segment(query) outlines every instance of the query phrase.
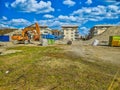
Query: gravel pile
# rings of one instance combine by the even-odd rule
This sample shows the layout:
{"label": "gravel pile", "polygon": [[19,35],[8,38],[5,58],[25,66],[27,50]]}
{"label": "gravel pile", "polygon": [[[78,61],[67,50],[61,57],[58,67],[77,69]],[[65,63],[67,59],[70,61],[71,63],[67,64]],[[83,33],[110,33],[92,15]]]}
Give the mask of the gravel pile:
{"label": "gravel pile", "polygon": [[104,43],[108,44],[109,38],[109,36],[120,36],[120,26],[114,26],[109,28],[105,31],[105,32],[97,36],[95,36],[87,42],[90,43],[92,43],[95,39],[99,40],[99,41],[102,45],[102,43],[106,44]]}

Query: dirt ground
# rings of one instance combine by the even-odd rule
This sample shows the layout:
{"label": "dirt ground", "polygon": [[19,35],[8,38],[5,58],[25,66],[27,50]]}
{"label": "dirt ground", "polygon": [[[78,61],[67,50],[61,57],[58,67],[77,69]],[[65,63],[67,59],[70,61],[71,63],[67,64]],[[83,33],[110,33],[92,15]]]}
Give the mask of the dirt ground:
{"label": "dirt ground", "polygon": [[106,62],[118,65],[120,65],[120,47],[116,47],[104,46],[93,46],[87,43],[88,42],[81,41],[77,41],[75,42],[70,46],[65,47],[67,50],[74,53],[74,55],[79,56],[85,59],[86,60],[88,60],[92,62],[96,61],[100,61],[104,62],[108,63]]}
{"label": "dirt ground", "polygon": [[7,50],[7,48],[15,47],[20,46],[37,46],[38,44],[38,42],[36,42],[33,44],[25,44],[27,45],[23,44],[16,44],[16,45],[11,42],[0,42],[0,55],[4,55],[12,53],[21,52],[23,51],[19,50]]}
{"label": "dirt ground", "polygon": [[[120,47],[116,47],[104,46],[93,46],[86,42],[82,41],[74,41],[72,45],[68,46],[61,47],[68,51],[74,53],[74,56],[78,56],[90,61],[93,62],[97,60],[98,61],[103,61],[107,63],[107,62],[115,64],[120,65]],[[20,50],[16,51],[18,50],[13,51],[13,50],[6,51],[6,48],[18,46],[24,46],[24,44],[21,44],[15,45],[10,42],[5,43],[4,41],[4,43],[0,43],[1,47],[0,45],[0,50],[1,54],[6,54],[10,53],[21,52]],[[27,44],[29,45],[25,45],[28,46],[36,46],[36,44]]]}

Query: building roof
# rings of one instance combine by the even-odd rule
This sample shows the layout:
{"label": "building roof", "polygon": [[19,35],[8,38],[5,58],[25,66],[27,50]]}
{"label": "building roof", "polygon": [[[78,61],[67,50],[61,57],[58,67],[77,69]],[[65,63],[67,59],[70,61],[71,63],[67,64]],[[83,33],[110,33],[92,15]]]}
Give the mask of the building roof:
{"label": "building roof", "polygon": [[60,32],[60,30],[52,30],[52,32]]}

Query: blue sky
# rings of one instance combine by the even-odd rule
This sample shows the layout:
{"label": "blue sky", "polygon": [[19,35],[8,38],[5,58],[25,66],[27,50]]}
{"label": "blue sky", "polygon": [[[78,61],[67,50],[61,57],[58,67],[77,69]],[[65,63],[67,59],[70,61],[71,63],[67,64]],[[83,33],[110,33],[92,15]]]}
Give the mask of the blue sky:
{"label": "blue sky", "polygon": [[94,25],[103,24],[109,24],[120,25],[120,0],[0,0],[0,12],[1,10],[0,17],[0,28],[8,27],[15,28],[23,28],[36,22],[37,22],[41,25],[46,25],[51,28],[54,29],[61,29],[61,26],[64,25],[77,25],[79,26],[79,30],[81,34],[87,34],[90,28],[94,26]]}

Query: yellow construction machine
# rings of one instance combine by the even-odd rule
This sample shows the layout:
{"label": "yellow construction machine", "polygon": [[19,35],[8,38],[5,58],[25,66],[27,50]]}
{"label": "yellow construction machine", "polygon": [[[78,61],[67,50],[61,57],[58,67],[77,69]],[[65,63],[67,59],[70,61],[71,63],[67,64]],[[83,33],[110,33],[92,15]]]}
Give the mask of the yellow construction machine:
{"label": "yellow construction machine", "polygon": [[12,39],[14,44],[20,43],[24,43],[25,44],[30,43],[31,36],[30,33],[33,33],[33,40],[38,41],[36,40],[40,40],[40,30],[39,25],[40,24],[36,23],[32,25],[24,28],[22,31],[22,33],[18,34],[14,34],[11,36],[11,40]]}

